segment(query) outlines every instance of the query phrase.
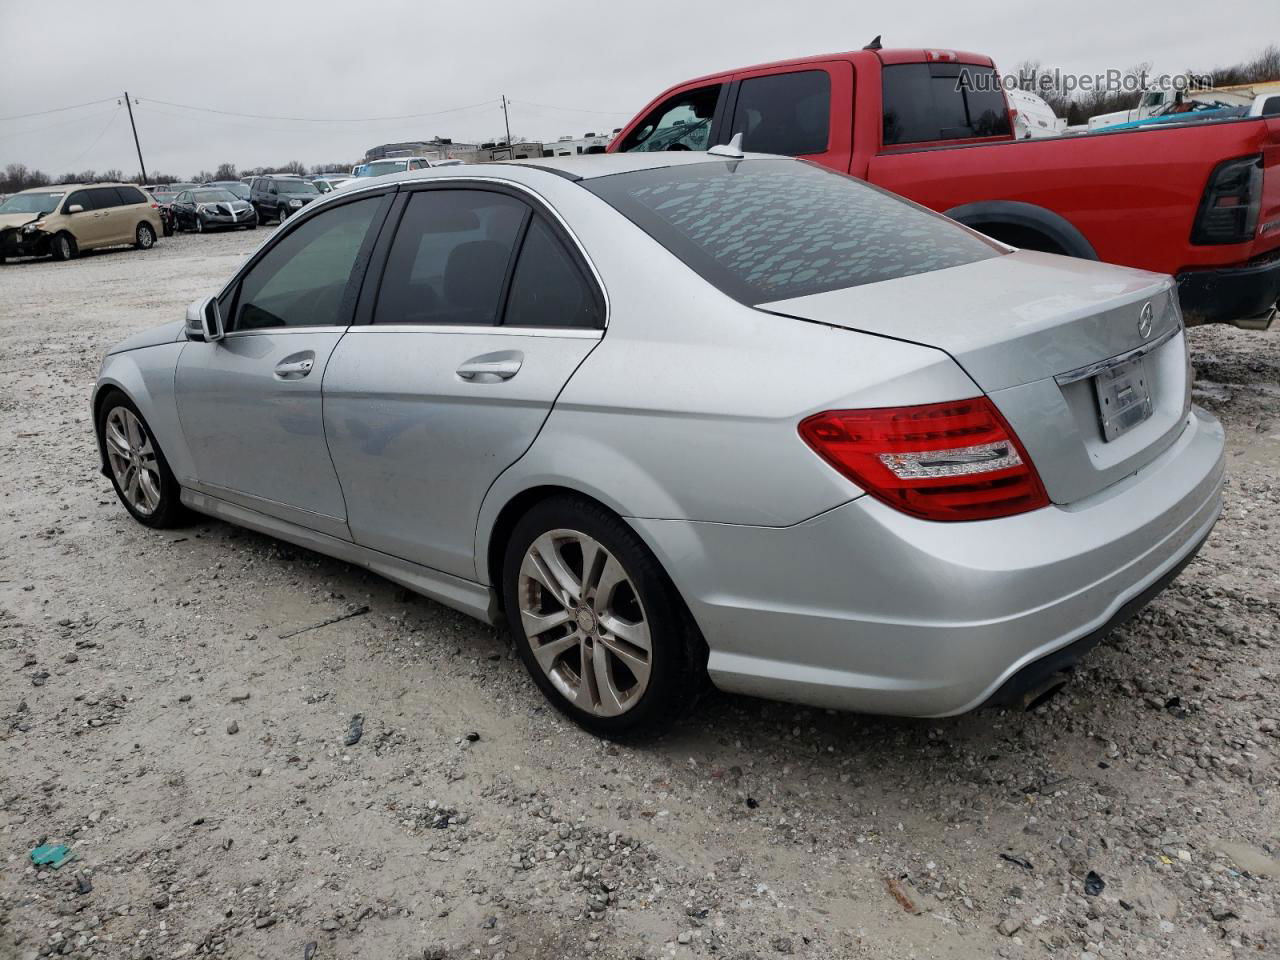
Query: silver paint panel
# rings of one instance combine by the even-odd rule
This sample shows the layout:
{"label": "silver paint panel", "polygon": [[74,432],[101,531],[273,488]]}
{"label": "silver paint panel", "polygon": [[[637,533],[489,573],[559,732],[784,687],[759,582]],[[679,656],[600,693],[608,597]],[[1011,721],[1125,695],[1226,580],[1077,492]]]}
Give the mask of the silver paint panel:
{"label": "silver paint panel", "polygon": [[[475,526],[481,503],[494,478],[523,455],[537,435],[563,385],[600,340],[595,336],[516,335],[512,328],[498,335],[490,328],[403,327],[395,331],[369,326],[352,328],[332,355],[324,381],[324,423],[333,462],[345,493],[352,539],[365,546],[460,576],[475,579]],[[523,358],[518,372],[506,381],[465,380],[456,372],[465,361],[497,351],[515,351]]]}
{"label": "silver paint panel", "polygon": [[[251,336],[229,336],[218,343],[187,342],[178,365],[175,386],[178,409],[193,459],[192,479],[260,501],[263,509],[287,520],[298,520],[298,511],[319,516],[326,531],[334,535],[345,526],[346,506],[324,436],[321,388],[326,364],[346,327],[284,328],[256,332]],[[275,366],[290,356],[312,353],[314,364],[310,374],[299,379],[282,379],[274,374]]]}

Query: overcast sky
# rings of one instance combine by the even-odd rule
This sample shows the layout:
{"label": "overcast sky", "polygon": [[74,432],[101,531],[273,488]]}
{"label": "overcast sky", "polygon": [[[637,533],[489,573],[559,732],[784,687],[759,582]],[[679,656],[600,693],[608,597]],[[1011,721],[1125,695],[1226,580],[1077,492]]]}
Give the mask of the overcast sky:
{"label": "overcast sky", "polygon": [[[356,161],[373,144],[441,135],[459,140],[491,140],[503,134],[499,95],[509,96],[512,134],[547,140],[617,127],[666,86],[706,73],[777,59],[854,49],[883,33],[885,46],[959,48],[990,54],[1004,71],[1027,58],[1089,74],[1151,60],[1158,72],[1206,69],[1246,59],[1280,37],[1280,0],[1245,0],[1218,6],[1199,0],[1134,3],[1121,0],[1073,0],[1069,3],[1010,3],[1005,0],[789,0],[771,3],[650,0],[640,3],[576,0],[368,0],[214,3],[75,0],[41,3],[0,0],[3,59],[0,118],[131,94],[147,168],[187,176],[225,161],[244,167],[288,162]],[[19,161],[55,175],[84,168],[138,170],[125,109],[110,99],[79,109],[0,121],[0,166]],[[171,103],[248,114],[331,120],[449,112],[412,119],[361,123],[274,121],[185,109]]]}

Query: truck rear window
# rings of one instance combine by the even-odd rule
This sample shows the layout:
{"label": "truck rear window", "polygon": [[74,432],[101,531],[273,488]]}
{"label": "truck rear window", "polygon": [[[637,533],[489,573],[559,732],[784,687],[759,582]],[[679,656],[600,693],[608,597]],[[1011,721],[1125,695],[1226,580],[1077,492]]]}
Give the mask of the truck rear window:
{"label": "truck rear window", "polygon": [[865,182],[802,161],[773,159],[698,163],[619,174],[582,181],[582,185],[609,203],[718,289],[741,302],[754,305],[943,269],[998,256],[1000,248],[946,219]]}
{"label": "truck rear window", "polygon": [[1011,135],[1010,121],[1004,96],[993,68],[954,63],[913,63],[884,66],[883,71],[883,144],[889,145]]}

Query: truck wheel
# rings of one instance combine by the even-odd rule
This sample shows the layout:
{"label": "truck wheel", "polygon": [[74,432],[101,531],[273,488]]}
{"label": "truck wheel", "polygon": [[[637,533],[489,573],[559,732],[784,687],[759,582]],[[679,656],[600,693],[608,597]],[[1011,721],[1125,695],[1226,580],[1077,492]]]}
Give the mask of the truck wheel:
{"label": "truck wheel", "polygon": [[51,242],[51,250],[53,258],[58,261],[66,261],[75,258],[78,254],[78,247],[75,240],[70,234],[63,232],[56,235]]}

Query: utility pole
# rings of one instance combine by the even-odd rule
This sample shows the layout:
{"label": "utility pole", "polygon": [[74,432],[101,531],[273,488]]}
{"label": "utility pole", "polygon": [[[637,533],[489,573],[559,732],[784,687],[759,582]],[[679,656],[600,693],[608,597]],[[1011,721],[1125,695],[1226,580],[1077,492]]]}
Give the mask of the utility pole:
{"label": "utility pole", "polygon": [[147,183],[148,179],[145,166],[142,155],[138,135],[135,124],[128,92],[127,89],[124,93],[125,102],[128,112],[140,166],[141,170],[142,183]]}
{"label": "utility pole", "polygon": [[505,95],[502,95],[502,107],[504,115],[504,124],[506,131],[506,141],[509,149],[512,147],[507,106],[508,106],[508,102],[505,97]]}

